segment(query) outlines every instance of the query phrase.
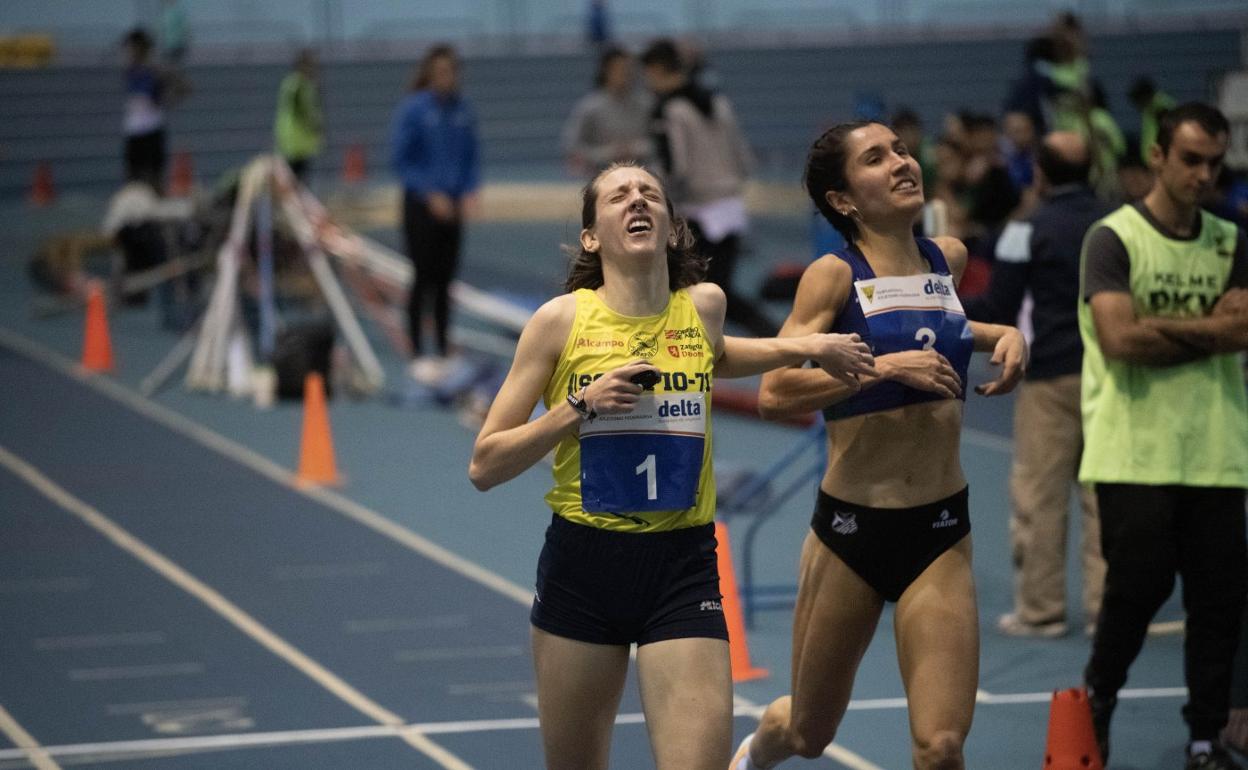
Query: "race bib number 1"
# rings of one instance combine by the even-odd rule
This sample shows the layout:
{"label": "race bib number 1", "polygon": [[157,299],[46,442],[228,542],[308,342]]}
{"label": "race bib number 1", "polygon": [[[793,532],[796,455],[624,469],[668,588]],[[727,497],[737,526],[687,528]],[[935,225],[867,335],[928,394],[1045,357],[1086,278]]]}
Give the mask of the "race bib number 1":
{"label": "race bib number 1", "polygon": [[593,512],[635,512],[685,509],[694,505],[701,471],[706,428],[706,406],[703,393],[675,393],[642,396],[633,412],[619,415],[602,415],[582,425],[580,431],[581,489],[583,510]]}

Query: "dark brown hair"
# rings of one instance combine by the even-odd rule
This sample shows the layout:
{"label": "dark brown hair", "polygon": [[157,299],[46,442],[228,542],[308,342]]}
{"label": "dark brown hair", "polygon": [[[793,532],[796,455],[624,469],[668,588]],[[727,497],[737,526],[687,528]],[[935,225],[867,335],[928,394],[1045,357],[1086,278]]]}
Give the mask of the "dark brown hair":
{"label": "dark brown hair", "polygon": [[808,154],[803,181],[809,195],[817,208],[832,226],[852,245],[858,235],[857,223],[850,217],[840,213],[827,201],[826,192],[830,190],[844,192],[848,188],[846,139],[851,132],[879,121],[860,120],[840,123],[830,128],[814,142]]}
{"label": "dark brown hair", "polygon": [[1175,132],[1182,123],[1192,122],[1199,126],[1204,132],[1213,137],[1229,133],[1229,122],[1220,110],[1201,102],[1187,102],[1165,112],[1160,118],[1155,141],[1162,151],[1163,155],[1167,155]]}
{"label": "dark brown hair", "polygon": [[458,69],[459,65],[459,58],[455,48],[446,42],[434,45],[427,50],[409,84],[409,91],[419,91],[429,87],[432,76],[432,66],[435,60],[445,57],[450,59],[453,65]]}
{"label": "dark brown hair", "polygon": [[[695,247],[693,238],[684,219],[676,216],[671,202],[664,189],[664,200],[671,223],[671,237],[666,248],[670,290],[674,291],[701,282],[706,274],[707,260]],[[571,259],[564,289],[569,292],[581,288],[598,289],[604,282],[600,253],[586,251],[583,246],[564,246]],[[610,165],[586,185],[582,192],[582,206],[581,223],[582,229],[592,229],[596,223],[596,207],[599,193],[598,182],[607,174],[619,168],[638,168],[651,174],[644,166],[629,162],[618,162]]]}

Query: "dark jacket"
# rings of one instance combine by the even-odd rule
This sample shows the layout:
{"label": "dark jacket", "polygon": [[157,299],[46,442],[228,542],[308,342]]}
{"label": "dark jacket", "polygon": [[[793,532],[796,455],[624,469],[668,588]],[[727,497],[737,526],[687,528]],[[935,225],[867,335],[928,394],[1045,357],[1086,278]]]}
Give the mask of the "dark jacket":
{"label": "dark jacket", "polygon": [[964,303],[968,318],[989,323],[1015,324],[1025,294],[1030,293],[1034,304],[1031,313],[1031,325],[1034,333],[1027,379],[1040,380],[1081,372],[1082,349],[1077,320],[1080,255],[1083,239],[1091,225],[1111,211],[1112,207],[1098,199],[1089,187],[1081,185],[1069,185],[1053,189],[1028,220],[1008,223],[998,240],[989,288],[985,293]]}

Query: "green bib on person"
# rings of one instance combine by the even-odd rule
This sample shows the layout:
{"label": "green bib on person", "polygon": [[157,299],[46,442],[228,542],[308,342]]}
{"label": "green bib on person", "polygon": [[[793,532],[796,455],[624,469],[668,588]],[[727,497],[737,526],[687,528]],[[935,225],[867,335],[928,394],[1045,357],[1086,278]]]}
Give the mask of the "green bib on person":
{"label": "green bib on person", "polygon": [[[1082,371],[1082,408],[1085,444],[1079,474],[1081,483],[1099,482],[1212,487],[1248,487],[1248,399],[1239,354],[1217,354],[1175,366],[1150,366],[1105,358],[1100,348],[1089,302],[1080,299],[1077,318],[1085,350]],[[1191,240],[1177,240],[1164,236],[1135,208],[1126,204],[1094,225],[1089,232],[1106,225],[1122,240],[1130,259],[1130,291],[1137,316],[1198,317],[1207,314],[1225,290],[1231,272],[1237,240],[1236,225],[1202,211],[1199,237]],[[1087,263],[1086,239],[1081,261]]]}

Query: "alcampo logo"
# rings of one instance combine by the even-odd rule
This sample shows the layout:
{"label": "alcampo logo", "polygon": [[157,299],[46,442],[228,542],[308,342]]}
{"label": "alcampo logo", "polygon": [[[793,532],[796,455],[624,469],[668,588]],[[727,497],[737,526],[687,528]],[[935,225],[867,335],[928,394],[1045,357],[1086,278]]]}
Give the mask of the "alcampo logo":
{"label": "alcampo logo", "polygon": [[577,337],[576,347],[580,348],[584,347],[597,348],[622,348],[626,345],[622,340],[610,338]]}
{"label": "alcampo logo", "polygon": [[872,302],[875,291],[875,287],[872,285],[867,285],[862,287],[862,291],[868,302]]}
{"label": "alcampo logo", "polygon": [[701,415],[701,404],[695,400],[680,399],[674,402],[665,401],[658,405],[657,415],[662,418],[675,417],[684,417],[697,416]]}
{"label": "alcampo logo", "polygon": [[952,290],[945,284],[935,279],[929,279],[924,286],[924,293],[929,295],[936,294],[943,296],[952,296]]}

